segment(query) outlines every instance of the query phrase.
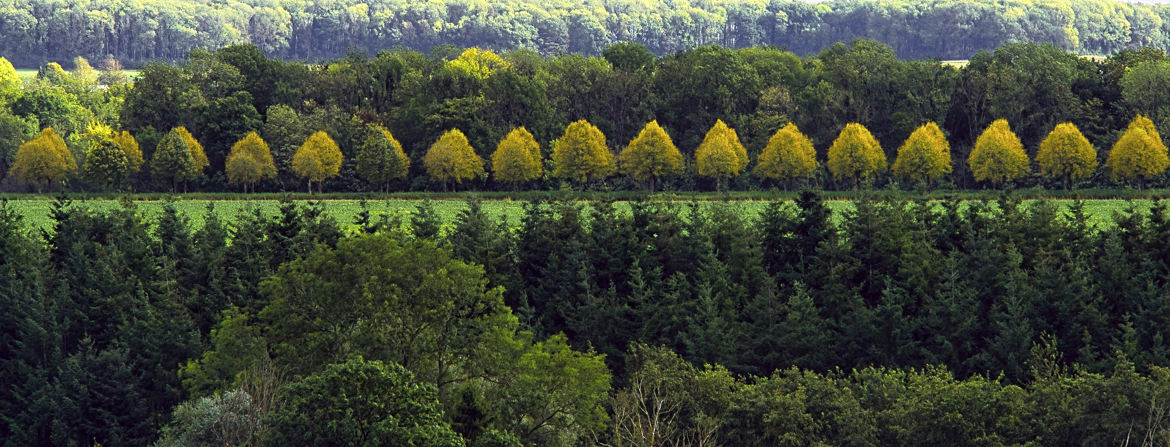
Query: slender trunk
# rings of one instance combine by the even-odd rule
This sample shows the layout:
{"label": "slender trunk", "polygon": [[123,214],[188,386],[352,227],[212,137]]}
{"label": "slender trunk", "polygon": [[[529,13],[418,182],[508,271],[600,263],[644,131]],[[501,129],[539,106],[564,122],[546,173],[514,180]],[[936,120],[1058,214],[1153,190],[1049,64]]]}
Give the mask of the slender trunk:
{"label": "slender trunk", "polygon": [[655,191],[656,181],[656,177],[652,176],[651,176],[649,180],[649,191],[652,195]]}
{"label": "slender trunk", "polygon": [[312,194],[312,186],[311,188],[312,183],[309,179],[307,184],[308,186],[308,192],[311,197]]}

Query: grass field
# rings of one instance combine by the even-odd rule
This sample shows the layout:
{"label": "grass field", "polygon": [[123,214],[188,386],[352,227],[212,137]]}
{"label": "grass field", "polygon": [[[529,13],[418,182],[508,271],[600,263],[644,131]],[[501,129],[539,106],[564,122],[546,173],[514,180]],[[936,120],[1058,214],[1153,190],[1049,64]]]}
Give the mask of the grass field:
{"label": "grass field", "polygon": [[[16,72],[19,78],[24,82],[30,82],[34,80],[39,69],[16,69]],[[139,75],[137,70],[124,70],[124,74],[131,79],[135,79],[134,78]]]}
{"label": "grass field", "polygon": [[[191,219],[193,226],[201,227],[209,205],[213,203],[216,214],[228,222],[257,211],[266,216],[274,216],[279,212],[280,201],[275,199],[259,200],[225,200],[186,199],[174,201],[176,209]],[[1122,212],[1132,204],[1138,210],[1147,210],[1154,202],[1150,200],[1086,200],[1086,210],[1093,224],[1110,226],[1114,212]],[[47,230],[51,223],[48,215],[54,200],[46,199],[8,200],[8,205],[24,218],[27,225]],[[369,200],[367,206],[373,216],[402,216],[405,223],[422,201],[409,199]],[[348,199],[336,199],[323,202],[324,212],[338,221],[343,228],[350,228],[361,209],[360,200]],[[505,218],[510,226],[520,226],[523,213],[523,201],[501,200],[484,200],[482,209],[495,218]],[[755,219],[767,206],[770,201],[738,201],[726,202],[706,200],[700,202],[703,207],[729,206],[745,217]],[[466,208],[466,201],[458,199],[432,200],[437,213],[446,224],[452,222],[460,211]],[[72,206],[89,208],[97,211],[114,209],[123,206],[118,200],[99,199],[74,201]],[[132,204],[149,219],[153,219],[162,209],[164,202],[159,200],[133,201]],[[852,207],[852,202],[847,200],[829,200],[828,204],[840,219],[842,212]],[[1052,200],[1058,207],[1067,208],[1072,200]],[[617,202],[618,210],[628,210],[630,201]],[[295,203],[306,205],[311,202],[297,199]],[[690,203],[686,199],[679,203]]]}

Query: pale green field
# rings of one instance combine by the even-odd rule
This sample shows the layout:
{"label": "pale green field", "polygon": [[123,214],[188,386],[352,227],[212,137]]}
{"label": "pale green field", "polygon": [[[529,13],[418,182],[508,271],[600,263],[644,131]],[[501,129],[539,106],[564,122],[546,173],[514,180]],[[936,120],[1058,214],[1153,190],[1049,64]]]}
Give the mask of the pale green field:
{"label": "pale green field", "polygon": [[[38,69],[16,69],[17,74],[20,79],[24,82],[29,82],[33,81],[36,77]],[[124,74],[132,80],[140,73],[136,70],[124,70]]]}

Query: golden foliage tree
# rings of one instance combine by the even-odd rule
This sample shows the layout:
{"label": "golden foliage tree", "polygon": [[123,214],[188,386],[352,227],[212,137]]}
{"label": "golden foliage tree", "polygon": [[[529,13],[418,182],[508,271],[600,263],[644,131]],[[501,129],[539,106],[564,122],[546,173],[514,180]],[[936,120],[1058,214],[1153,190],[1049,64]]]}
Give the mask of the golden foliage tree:
{"label": "golden foliage tree", "polygon": [[294,174],[307,181],[308,191],[312,195],[312,185],[315,181],[319,184],[318,191],[323,190],[321,185],[326,179],[336,176],[339,172],[343,159],[343,155],[334,140],[324,131],[317,131],[308,138],[294,153],[291,165]]}
{"label": "golden foliage tree", "polygon": [[827,166],[834,177],[852,179],[856,188],[864,182],[870,181],[875,174],[887,168],[887,159],[879,143],[865,126],[858,123],[848,123],[842,130],[828,150]]}
{"label": "golden foliage tree", "polygon": [[230,184],[243,183],[247,193],[248,185],[253,185],[264,178],[275,178],[276,174],[275,162],[268,145],[254,130],[246,135],[234,144],[225,160],[225,171]]}
{"label": "golden foliage tree", "polygon": [[491,76],[494,72],[509,68],[510,64],[495,53],[489,50],[472,47],[463,51],[459,57],[447,63],[448,68],[456,72],[482,80],[486,79]]}
{"label": "golden foliage tree", "polygon": [[194,174],[192,178],[196,178],[201,175],[204,169],[209,166],[209,161],[206,155],[203,147],[184,126],[180,126],[175,129],[186,144],[191,154],[194,165]]}
{"label": "golden foliage tree", "polygon": [[699,175],[717,179],[717,189],[722,190],[726,179],[737,175],[746,167],[749,162],[746,149],[741,143],[735,130],[727,126],[720,118],[707,133],[695,153],[696,165]]}
{"label": "golden foliage tree", "polygon": [[929,186],[936,179],[945,174],[952,172],[952,163],[949,143],[942,131],[935,122],[929,122],[917,128],[898,149],[896,159],[892,167],[893,175],[903,179],[910,179],[925,183]]}
{"label": "golden foliage tree", "polygon": [[172,192],[176,191],[178,183],[194,179],[197,175],[195,160],[186,139],[179,130],[179,127],[170,131],[160,140],[151,160],[151,172],[156,180],[170,182],[172,186]]}
{"label": "golden foliage tree", "polygon": [[9,171],[9,175],[28,183],[36,184],[38,192],[43,191],[43,187],[52,182],[63,183],[71,173],[76,172],[78,168],[75,159],[62,138],[58,136],[52,127],[47,127],[35,138],[19,146]]}
{"label": "golden foliage tree", "polygon": [[649,191],[654,192],[656,180],[664,178],[675,177],[682,174],[685,166],[683,156],[676,146],[667,132],[655,120],[648,123],[620,154],[620,169],[623,174],[628,175],[639,181],[649,180]]}
{"label": "golden foliage tree", "polygon": [[5,57],[0,57],[0,104],[3,104],[18,94],[22,87],[23,83],[12,64]]}
{"label": "golden foliage tree", "polygon": [[1057,125],[1040,144],[1036,157],[1036,161],[1043,175],[1063,179],[1065,188],[1069,188],[1071,182],[1091,175],[1097,166],[1097,154],[1095,149],[1074,124],[1065,122]]}
{"label": "golden foliage tree", "polygon": [[458,129],[451,129],[440,136],[438,140],[430,146],[423,160],[428,176],[435,180],[443,182],[446,189],[447,182],[461,183],[463,180],[475,178],[485,173],[483,160],[474,150],[463,132]]}
{"label": "golden foliage tree", "polygon": [[492,163],[493,179],[498,182],[506,182],[514,184],[538,178],[542,175],[542,158],[539,145],[532,134],[523,127],[518,127],[509,132],[500,142],[492,156]]}
{"label": "golden foliage tree", "polygon": [[116,188],[122,185],[131,172],[130,161],[126,151],[115,142],[116,134],[110,127],[94,122],[90,122],[82,139],[87,144],[85,160],[82,169],[82,174],[89,182],[107,188]]}
{"label": "golden foliage tree", "polygon": [[603,179],[613,174],[615,170],[613,154],[608,150],[604,134],[595,126],[585,120],[579,120],[568,125],[563,135],[559,138],[554,146],[552,158],[555,165],[553,176],[567,179],[579,183],[584,183],[590,180]]}
{"label": "golden foliage tree", "polygon": [[1144,187],[1145,180],[1164,172],[1170,164],[1167,152],[1167,148],[1151,120],[1143,115],[1138,115],[1129,125],[1127,129],[1114,145],[1107,158],[1106,163],[1110,170],[1112,178],[1116,181],[1127,181],[1138,180],[1139,188]]}
{"label": "golden foliage tree", "polygon": [[127,159],[128,167],[128,172],[132,175],[140,171],[144,161],[144,157],[138,142],[130,132],[123,130],[112,137],[112,141],[125,152]]}
{"label": "golden foliage tree", "polygon": [[1030,171],[1030,164],[1029,159],[1018,136],[1010,128],[1008,122],[1004,119],[997,119],[985,129],[983,133],[976,140],[975,145],[968,159],[968,163],[975,179],[979,181],[988,181],[996,185],[1027,175]]}
{"label": "golden foliage tree", "polygon": [[759,157],[753,172],[758,177],[788,181],[811,177],[817,168],[816,152],[811,141],[793,123],[789,123],[771,136]]}
{"label": "golden foliage tree", "polygon": [[374,125],[368,129],[367,136],[356,159],[356,171],[366,181],[379,187],[383,192],[387,192],[391,181],[406,177],[409,171],[410,159],[404,152],[401,144],[393,136],[390,131],[381,126]]}

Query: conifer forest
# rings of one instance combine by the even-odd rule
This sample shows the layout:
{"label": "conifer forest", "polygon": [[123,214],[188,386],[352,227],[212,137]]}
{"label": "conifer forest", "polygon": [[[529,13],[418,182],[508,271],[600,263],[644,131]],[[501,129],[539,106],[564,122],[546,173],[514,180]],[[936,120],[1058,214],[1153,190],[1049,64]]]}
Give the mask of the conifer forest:
{"label": "conifer forest", "polygon": [[1170,446],[1170,200],[1170,153],[1170,6],[1104,0],[906,1],[672,0],[343,0],[218,0],[214,1],[0,0],[0,446],[415,446],[452,447],[589,446]]}

